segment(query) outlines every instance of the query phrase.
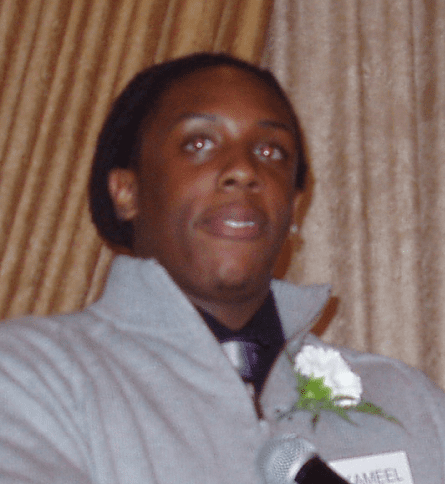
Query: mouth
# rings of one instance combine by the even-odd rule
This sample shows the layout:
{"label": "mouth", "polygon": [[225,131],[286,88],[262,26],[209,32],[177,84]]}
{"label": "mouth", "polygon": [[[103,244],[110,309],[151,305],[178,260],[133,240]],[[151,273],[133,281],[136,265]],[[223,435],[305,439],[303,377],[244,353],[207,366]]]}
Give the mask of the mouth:
{"label": "mouth", "polygon": [[223,221],[224,225],[236,229],[243,229],[249,227],[253,227],[255,226],[255,222],[251,221],[242,221],[229,219]]}
{"label": "mouth", "polygon": [[267,219],[263,211],[243,204],[235,203],[206,211],[198,224],[203,230],[213,236],[226,239],[241,240],[249,241],[259,238],[263,233],[265,229]]}

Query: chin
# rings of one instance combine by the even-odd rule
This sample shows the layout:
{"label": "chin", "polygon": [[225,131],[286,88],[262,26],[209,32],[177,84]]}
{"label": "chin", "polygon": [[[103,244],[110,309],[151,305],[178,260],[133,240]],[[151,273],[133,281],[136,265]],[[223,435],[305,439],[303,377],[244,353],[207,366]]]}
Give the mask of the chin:
{"label": "chin", "polygon": [[218,280],[215,285],[217,290],[222,291],[242,291],[246,290],[250,287],[249,281],[245,280]]}
{"label": "chin", "polygon": [[256,295],[257,290],[253,290],[249,283],[245,282],[237,282],[219,281],[214,287],[215,291],[218,295],[218,299],[229,303],[240,302],[245,302],[249,300]]}
{"label": "chin", "polygon": [[248,273],[233,273],[218,274],[220,275],[214,278],[214,287],[220,294],[232,299],[233,300],[243,300],[264,291],[269,285],[271,277],[269,273],[259,276],[258,274]]}

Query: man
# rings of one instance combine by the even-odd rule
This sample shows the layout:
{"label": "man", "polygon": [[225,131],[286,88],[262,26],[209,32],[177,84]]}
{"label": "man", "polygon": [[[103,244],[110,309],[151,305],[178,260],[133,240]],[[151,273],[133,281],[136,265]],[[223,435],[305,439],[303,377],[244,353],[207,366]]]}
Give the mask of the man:
{"label": "man", "polygon": [[343,351],[354,371],[360,374],[365,396],[401,422],[397,424],[373,415],[354,414],[350,423],[333,412],[323,412],[314,431],[310,412],[298,411],[289,419],[277,418],[298,400],[294,371],[287,357],[297,355],[303,345],[324,346],[307,333],[329,296],[328,286],[299,287],[272,280],[273,269],[290,229],[304,179],[304,159],[296,116],[284,93],[269,73],[225,55],[200,54],[152,67],[137,76],[116,101],[99,138],[90,185],[91,212],[101,235],[111,243],[126,246],[134,255],[116,258],[102,299],[81,313],[48,318],[30,318],[3,325],[0,341],[0,482],[121,483],[256,483],[261,479],[256,460],[260,449],[271,437],[292,432],[312,440],[327,461],[397,451],[407,454],[415,482],[439,482],[444,476],[444,395],[420,373],[387,359]]}

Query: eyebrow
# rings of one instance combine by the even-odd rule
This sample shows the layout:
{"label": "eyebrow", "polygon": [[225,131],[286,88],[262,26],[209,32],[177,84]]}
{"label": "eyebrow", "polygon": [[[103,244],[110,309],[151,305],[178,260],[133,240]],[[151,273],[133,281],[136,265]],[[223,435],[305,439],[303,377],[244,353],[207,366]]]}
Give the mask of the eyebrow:
{"label": "eyebrow", "polygon": [[[295,135],[295,129],[291,125],[278,121],[265,119],[261,120],[257,123],[260,126],[268,128],[275,128],[283,130]],[[217,115],[202,113],[187,112],[182,114],[175,120],[174,125],[182,121],[182,120],[198,118],[204,119],[215,122],[219,119]]]}
{"label": "eyebrow", "polygon": [[287,131],[294,135],[295,135],[295,131],[293,127],[290,125],[282,122],[271,120],[263,120],[258,123],[260,126],[277,128],[280,129]]}
{"label": "eyebrow", "polygon": [[175,120],[175,124],[187,119],[201,118],[212,121],[216,122],[217,121],[217,117],[216,115],[201,113],[187,112],[182,114],[176,119]]}

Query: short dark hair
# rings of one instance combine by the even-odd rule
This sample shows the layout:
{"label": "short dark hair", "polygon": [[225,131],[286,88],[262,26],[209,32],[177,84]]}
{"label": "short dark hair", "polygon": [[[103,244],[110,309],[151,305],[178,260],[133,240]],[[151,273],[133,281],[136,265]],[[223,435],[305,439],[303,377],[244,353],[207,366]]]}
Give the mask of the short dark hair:
{"label": "short dark hair", "polygon": [[99,135],[93,162],[89,186],[89,202],[92,219],[101,236],[111,244],[125,247],[131,250],[133,245],[133,222],[122,221],[117,218],[108,189],[108,174],[114,168],[129,168],[136,167],[140,149],[140,129],[147,116],[156,111],[158,100],[172,83],[198,70],[224,65],[231,66],[252,73],[275,91],[284,102],[292,116],[297,140],[298,151],[297,170],[295,185],[297,190],[303,190],[307,166],[305,153],[300,126],[294,110],[288,98],[275,78],[269,71],[226,54],[218,53],[198,53],[152,66],[140,72],[134,77],[115,101]]}

